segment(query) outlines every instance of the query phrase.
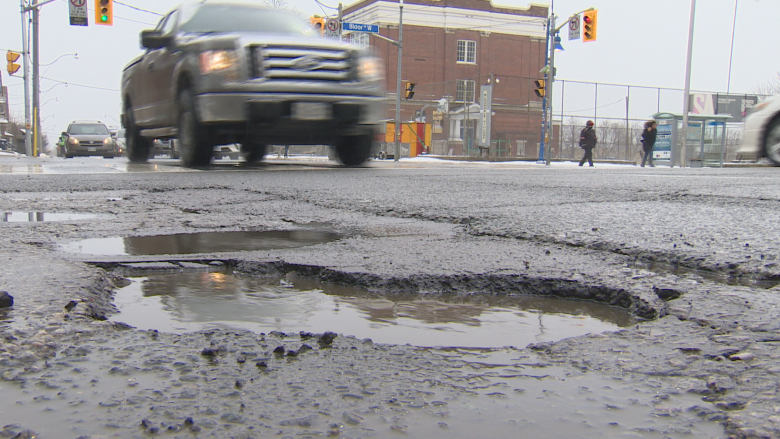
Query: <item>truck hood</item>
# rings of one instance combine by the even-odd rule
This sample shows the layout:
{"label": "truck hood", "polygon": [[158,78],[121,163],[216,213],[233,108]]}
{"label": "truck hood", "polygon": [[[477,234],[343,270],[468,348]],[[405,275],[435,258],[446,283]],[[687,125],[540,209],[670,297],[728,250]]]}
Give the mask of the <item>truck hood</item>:
{"label": "truck hood", "polygon": [[272,34],[244,33],[222,33],[218,34],[187,34],[179,40],[179,45],[198,50],[238,49],[249,46],[262,45],[285,46],[319,48],[341,50],[360,50],[351,45],[330,38]]}

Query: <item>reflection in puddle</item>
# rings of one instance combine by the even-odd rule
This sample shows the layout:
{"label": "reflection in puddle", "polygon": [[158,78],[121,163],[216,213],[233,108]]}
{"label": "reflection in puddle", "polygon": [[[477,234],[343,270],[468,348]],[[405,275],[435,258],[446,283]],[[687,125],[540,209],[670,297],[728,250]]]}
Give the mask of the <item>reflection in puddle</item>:
{"label": "reflection in puddle", "polygon": [[0,165],[0,174],[40,174],[47,173],[46,169],[42,165],[38,164],[29,164],[25,165]]}
{"label": "reflection in puddle", "polygon": [[426,298],[416,295],[384,297],[356,288],[342,287],[301,280],[291,282],[211,272],[155,275],[133,279],[130,285],[119,290],[114,301],[121,312],[113,318],[141,329],[155,329],[167,332],[187,332],[218,326],[226,326],[260,332],[332,331],[385,343],[422,346],[489,347],[513,346],[523,347],[530,343],[558,340],[569,337],[614,330],[634,323],[633,317],[624,310],[592,302],[530,296],[506,297],[444,297]]}
{"label": "reflection in puddle", "polygon": [[75,253],[97,255],[149,255],[252,251],[294,248],[330,242],[340,239],[340,235],[334,233],[303,230],[289,231],[237,232],[213,232],[182,234],[91,239],[74,242],[63,245],[64,250]]}
{"label": "reflection in puddle", "polygon": [[98,215],[90,214],[68,213],[25,212],[2,212],[0,215],[0,222],[5,222],[22,223],[26,222],[30,223],[35,222],[49,222],[68,221],[90,219],[94,218]]}

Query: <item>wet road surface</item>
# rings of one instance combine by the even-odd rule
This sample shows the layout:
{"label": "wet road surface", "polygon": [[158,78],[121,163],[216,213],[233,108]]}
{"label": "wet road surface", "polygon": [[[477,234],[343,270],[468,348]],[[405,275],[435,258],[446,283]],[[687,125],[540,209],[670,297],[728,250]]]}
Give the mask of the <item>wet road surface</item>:
{"label": "wet road surface", "polygon": [[[414,437],[508,437],[519,433],[555,437],[777,437],[780,320],[777,293],[779,235],[773,221],[780,196],[777,169],[645,169],[603,166],[592,169],[524,164],[372,163],[363,168],[345,169],[327,164],[272,164],[255,168],[227,165],[196,172],[155,160],[156,171],[57,172],[58,167],[105,167],[102,159],[65,160],[1,159],[0,211],[96,215],[89,218],[2,223],[0,239],[1,286],[15,297],[14,308],[0,311],[0,389],[5,397],[0,409],[6,436],[31,428],[43,437],[107,436],[143,437],[165,431],[176,437],[322,437],[394,437],[402,432]],[[285,333],[218,329],[183,333],[136,330],[120,323],[118,291],[135,281],[121,268],[131,266],[148,279],[168,265],[211,264],[228,266],[241,276],[302,279],[361,289],[397,305],[410,294],[421,300],[443,294],[504,297],[532,294],[561,299],[589,300],[625,310],[640,322],[620,329],[508,348],[460,349],[426,348],[352,338],[343,333],[334,338],[292,330]],[[174,254],[119,252],[92,254],[67,251],[69,245],[86,240],[223,232],[305,231],[315,229],[341,237],[295,247]]]}

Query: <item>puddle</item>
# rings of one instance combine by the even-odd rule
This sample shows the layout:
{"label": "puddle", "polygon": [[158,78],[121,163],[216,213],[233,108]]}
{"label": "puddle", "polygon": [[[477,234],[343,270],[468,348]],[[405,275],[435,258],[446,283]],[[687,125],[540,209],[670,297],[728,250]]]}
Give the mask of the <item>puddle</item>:
{"label": "puddle", "polygon": [[767,279],[748,275],[742,276],[733,276],[715,272],[703,270],[699,270],[675,265],[654,262],[649,264],[638,264],[636,265],[648,270],[656,272],[670,273],[680,277],[699,277],[708,281],[723,284],[734,286],[744,286],[756,288],[770,289],[780,284],[780,279]]}
{"label": "puddle", "polygon": [[0,174],[40,174],[47,173],[46,169],[42,165],[38,164],[30,164],[24,165],[20,164],[16,165],[7,165],[3,164],[5,165],[0,165]]}
{"label": "puddle", "polygon": [[336,233],[304,230],[293,231],[273,231],[251,232],[244,231],[228,232],[211,232],[184,234],[88,239],[62,245],[63,249],[69,252],[94,255],[142,255],[187,254],[225,252],[253,251],[302,247],[339,240],[341,236]]}
{"label": "puddle", "polygon": [[91,219],[97,217],[97,215],[91,214],[67,213],[28,212],[2,212],[0,215],[0,222],[24,223],[43,222],[50,222],[67,221]]}
{"label": "puddle", "polygon": [[378,343],[409,344],[416,346],[476,347],[485,348],[511,346],[522,348],[531,343],[552,341],[574,336],[615,330],[636,323],[635,319],[625,310],[592,302],[530,296],[501,297],[489,296],[448,298],[441,296],[427,298],[417,295],[385,297],[356,288],[331,285],[303,279],[288,281],[275,279],[240,276],[218,272],[157,274],[131,279],[131,283],[117,292],[115,303],[121,312],[112,318],[139,328],[181,333],[216,327],[228,327],[266,333],[273,331],[290,332],[305,331],[319,333],[330,331],[359,338],[369,338]]}

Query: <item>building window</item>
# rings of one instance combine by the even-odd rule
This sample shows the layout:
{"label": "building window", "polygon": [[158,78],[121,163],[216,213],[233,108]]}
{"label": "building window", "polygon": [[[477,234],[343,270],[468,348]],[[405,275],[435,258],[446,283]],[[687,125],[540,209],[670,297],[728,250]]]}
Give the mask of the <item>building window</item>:
{"label": "building window", "polygon": [[367,48],[370,46],[369,39],[369,34],[362,32],[356,32],[350,34],[350,42],[354,45],[361,48]]}
{"label": "building window", "polygon": [[476,63],[476,41],[468,40],[457,40],[457,62],[462,63],[469,63],[473,64]]}
{"label": "building window", "polygon": [[474,102],[475,96],[475,81],[471,80],[457,80],[457,86],[456,101],[461,102]]}

